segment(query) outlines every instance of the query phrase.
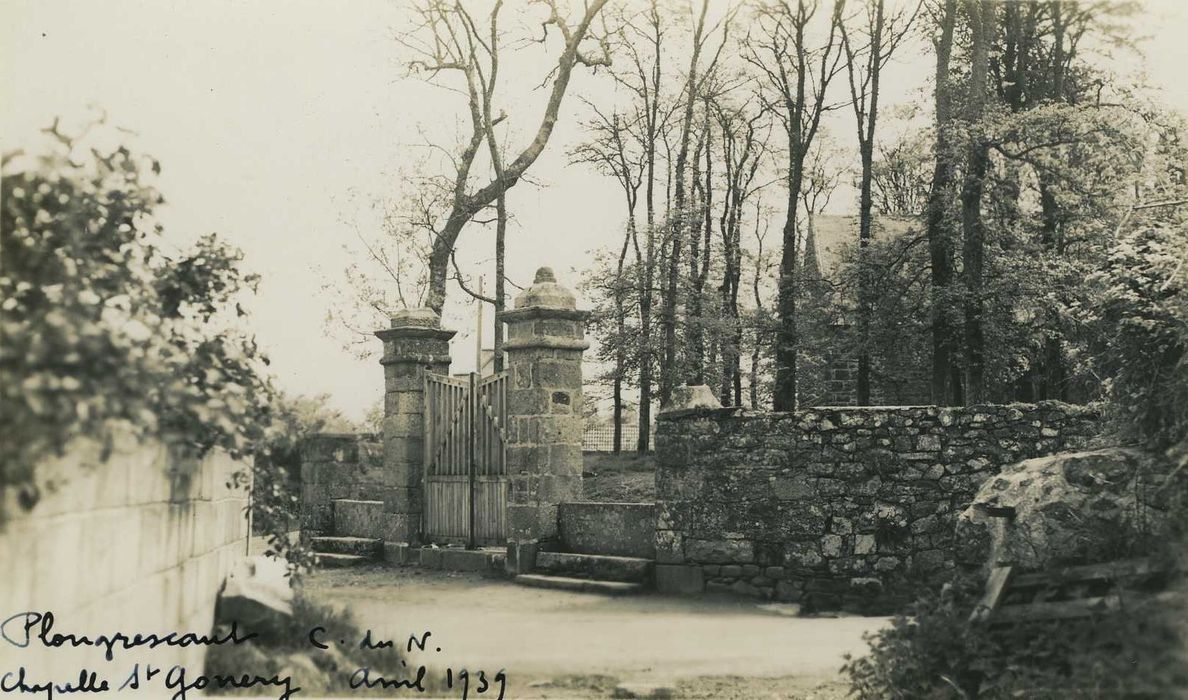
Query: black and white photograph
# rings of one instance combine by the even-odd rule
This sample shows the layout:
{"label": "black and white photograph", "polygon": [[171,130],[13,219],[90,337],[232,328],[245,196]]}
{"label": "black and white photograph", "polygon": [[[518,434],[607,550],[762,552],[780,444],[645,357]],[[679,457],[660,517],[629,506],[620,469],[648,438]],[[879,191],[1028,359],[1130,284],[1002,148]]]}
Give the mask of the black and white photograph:
{"label": "black and white photograph", "polygon": [[0,0],[0,696],[33,700],[253,698],[946,700],[1188,698],[1188,1],[1154,0]]}

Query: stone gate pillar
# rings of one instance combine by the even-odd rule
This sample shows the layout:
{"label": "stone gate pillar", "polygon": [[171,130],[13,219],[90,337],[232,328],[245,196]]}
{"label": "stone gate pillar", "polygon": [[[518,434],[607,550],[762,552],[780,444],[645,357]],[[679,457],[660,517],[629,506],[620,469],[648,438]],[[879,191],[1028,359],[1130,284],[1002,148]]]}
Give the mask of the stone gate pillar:
{"label": "stone gate pillar", "polygon": [[448,374],[450,365],[449,342],[456,331],[441,329],[439,315],[429,308],[399,310],[391,319],[391,327],[374,333],[383,341],[383,356],[381,360],[385,375],[385,414],[383,429],[385,488],[382,496],[388,525],[384,539],[391,542],[420,543],[423,506],[423,446],[424,373]]}
{"label": "stone gate pillar", "polygon": [[552,270],[544,266],[537,271],[534,284],[515,300],[515,309],[503,313],[500,320],[508,324],[508,338],[503,347],[507,350],[509,375],[507,463],[509,490],[507,511],[508,533],[508,567],[514,574],[531,571],[538,546],[556,537],[558,504],[572,499],[580,493],[582,474],[582,352],[590,345],[584,338],[585,322],[590,312],[576,309],[575,295],[557,283]]}

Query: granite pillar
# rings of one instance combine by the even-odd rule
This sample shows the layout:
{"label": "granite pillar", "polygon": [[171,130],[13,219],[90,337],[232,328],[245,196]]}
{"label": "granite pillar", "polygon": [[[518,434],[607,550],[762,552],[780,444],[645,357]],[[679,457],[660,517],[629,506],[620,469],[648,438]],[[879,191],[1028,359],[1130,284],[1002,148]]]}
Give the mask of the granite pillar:
{"label": "granite pillar", "polygon": [[383,427],[385,485],[382,496],[388,521],[386,541],[418,544],[422,541],[424,426],[424,373],[448,375],[450,366],[449,343],[456,331],[441,329],[439,316],[430,308],[400,310],[391,318],[391,327],[374,333],[384,344],[382,361],[385,375],[385,416]]}
{"label": "granite pillar", "polygon": [[558,504],[574,499],[580,494],[582,474],[582,353],[589,345],[584,336],[589,311],[577,310],[574,294],[557,283],[551,268],[538,269],[534,284],[516,299],[514,309],[503,313],[500,320],[508,324],[508,338],[504,346],[507,353],[509,375],[507,460],[509,485],[508,520],[508,567],[515,573],[531,570],[537,548],[556,540]]}

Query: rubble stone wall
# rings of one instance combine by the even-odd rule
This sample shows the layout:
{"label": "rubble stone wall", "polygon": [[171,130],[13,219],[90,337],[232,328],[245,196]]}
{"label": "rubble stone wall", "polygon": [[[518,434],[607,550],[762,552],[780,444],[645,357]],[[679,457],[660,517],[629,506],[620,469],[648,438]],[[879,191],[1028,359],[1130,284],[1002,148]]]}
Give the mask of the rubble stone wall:
{"label": "rubble stone wall", "polygon": [[1045,401],[1039,404],[989,405],[966,407],[866,407],[818,408],[789,413],[753,413],[730,409],[699,409],[660,416],[657,441],[657,576],[674,590],[720,590],[805,603],[815,608],[886,608],[904,599],[913,586],[952,567],[956,516],[969,504],[980,485],[1006,465],[1028,458],[1086,446],[1097,431],[1097,413],[1090,408]]}
{"label": "rubble stone wall", "polygon": [[333,532],[335,515],[333,502],[338,499],[365,500],[382,498],[385,486],[383,445],[375,436],[363,434],[325,433],[311,436],[301,443],[301,524],[303,529],[314,531]]}

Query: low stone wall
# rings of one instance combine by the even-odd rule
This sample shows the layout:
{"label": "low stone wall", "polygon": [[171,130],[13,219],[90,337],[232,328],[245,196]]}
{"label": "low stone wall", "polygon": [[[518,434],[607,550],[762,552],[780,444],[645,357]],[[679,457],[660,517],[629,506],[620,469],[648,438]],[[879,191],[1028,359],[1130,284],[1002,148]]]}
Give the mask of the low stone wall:
{"label": "low stone wall", "polygon": [[653,503],[580,502],[560,504],[558,514],[561,549],[566,552],[623,556],[653,559],[655,554],[656,509]]}
{"label": "low stone wall", "polygon": [[819,608],[852,607],[885,608],[902,600],[917,583],[953,566],[953,534],[957,514],[969,503],[980,484],[1008,463],[1086,445],[1098,429],[1094,410],[1048,401],[1040,404],[994,405],[957,408],[905,407],[822,408],[789,413],[751,413],[730,409],[702,409],[660,416],[657,443],[657,580],[662,589],[679,591],[720,590],[801,602]]}
{"label": "low stone wall", "polygon": [[382,540],[388,535],[390,519],[384,509],[384,502],[343,499],[332,501],[333,523],[332,534],[341,537],[362,537]]}
{"label": "low stone wall", "polygon": [[[9,503],[11,519],[0,531],[0,562],[4,562],[0,592],[0,619],[30,611],[54,613],[53,633],[84,635],[184,632],[210,634],[216,600],[227,572],[247,552],[246,490],[227,486],[231,475],[244,466],[219,453],[203,459],[181,458],[161,444],[140,444],[126,438],[118,441],[109,458],[103,461],[100,446],[86,442],[72,443],[64,457],[39,465],[37,473],[43,496],[32,511],[24,512]],[[29,682],[77,682],[81,667],[96,671],[115,688],[125,681],[136,661],[167,669],[180,664],[193,674],[201,672],[205,648],[199,646],[117,651],[111,663],[93,649],[47,649],[36,640],[27,649],[0,642],[0,671],[9,672],[25,667]],[[5,629],[11,638],[23,636],[23,623],[11,622]]]}
{"label": "low stone wall", "polygon": [[334,501],[340,499],[363,500],[380,498],[385,491],[382,443],[372,435],[344,433],[325,433],[309,437],[301,444],[301,527],[307,530],[329,532],[333,530],[335,522]]}

